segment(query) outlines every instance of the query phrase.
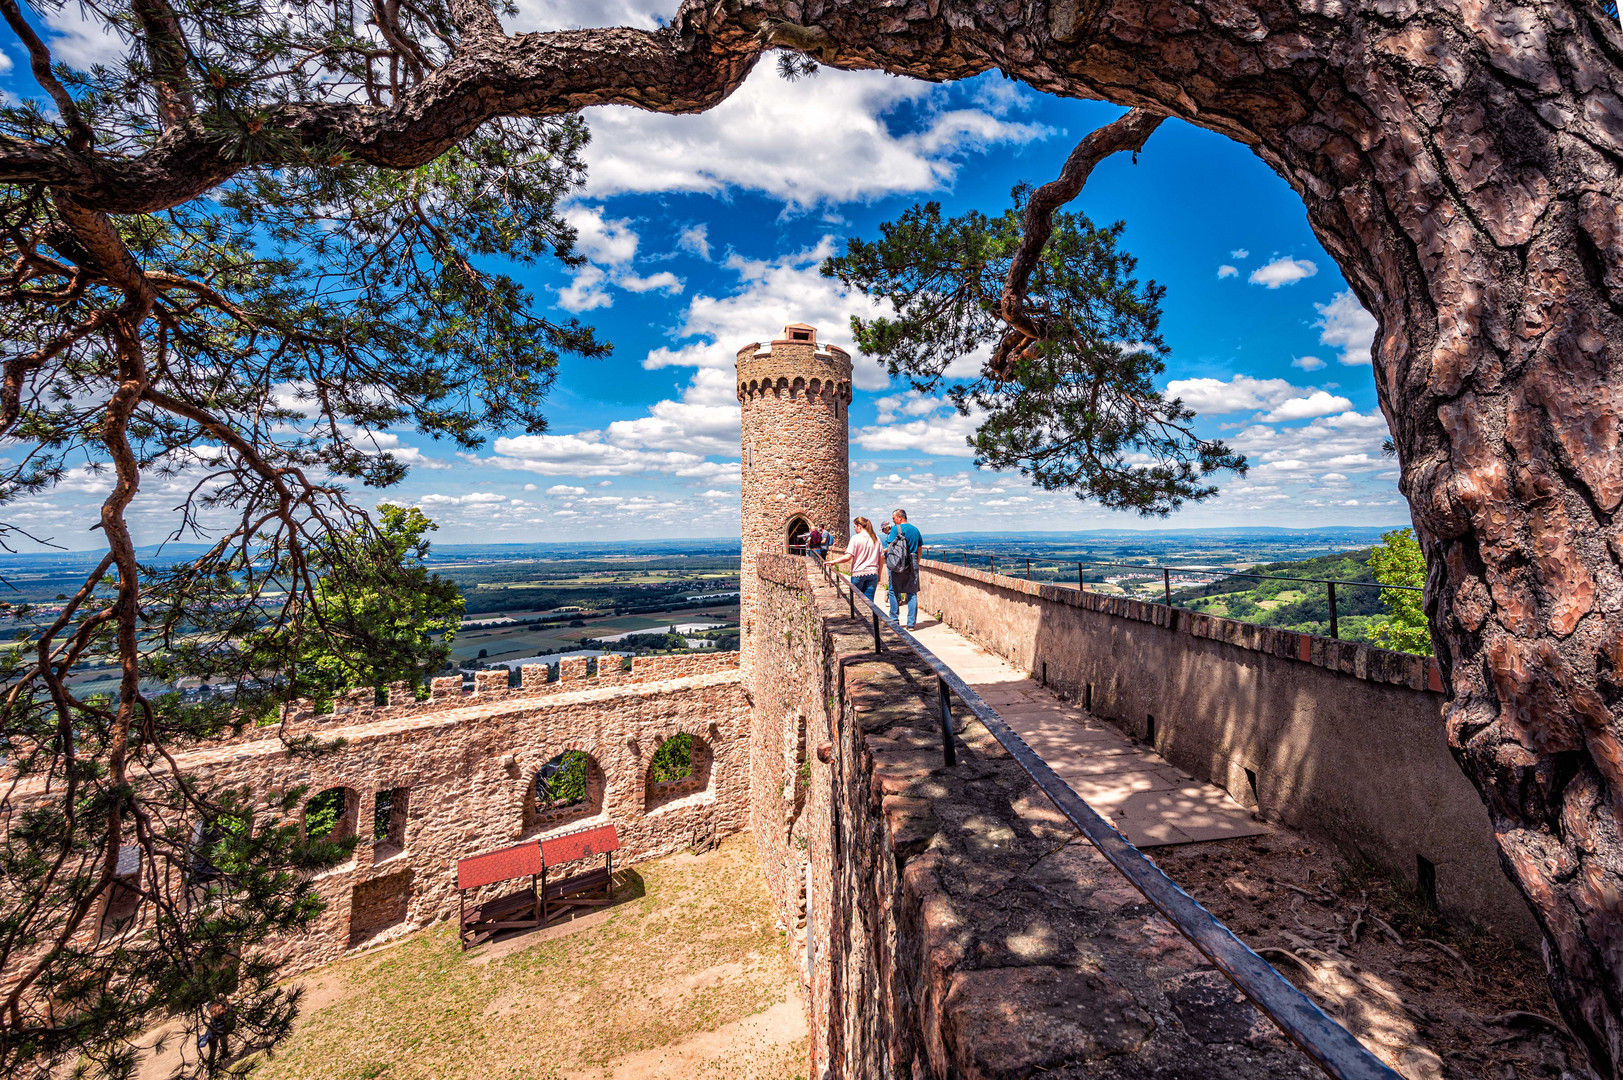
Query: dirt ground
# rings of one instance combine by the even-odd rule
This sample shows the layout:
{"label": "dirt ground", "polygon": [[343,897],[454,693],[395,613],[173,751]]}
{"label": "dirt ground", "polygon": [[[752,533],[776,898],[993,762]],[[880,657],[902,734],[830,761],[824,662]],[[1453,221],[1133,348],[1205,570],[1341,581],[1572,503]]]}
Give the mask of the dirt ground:
{"label": "dirt ground", "polygon": [[1540,958],[1489,935],[1449,925],[1417,897],[1401,891],[1383,876],[1347,864],[1290,832],[1278,829],[1269,835],[1156,849],[1149,853],[1163,870],[1380,1057],[1410,1080],[1537,1080],[1588,1076],[1580,1051],[1561,1023],[1546,985]]}
{"label": "dirt ground", "polygon": [[720,1080],[788,1080],[806,1075],[808,1041],[798,979],[773,919],[750,837],[735,836],[707,855],[679,855],[640,864],[627,874],[625,900],[613,907],[538,932],[520,933],[462,953],[449,922],[405,939],[395,945],[323,968],[305,978],[319,996],[283,1047],[253,1074],[265,1080],[502,1080],[661,1080],[692,1077]]}

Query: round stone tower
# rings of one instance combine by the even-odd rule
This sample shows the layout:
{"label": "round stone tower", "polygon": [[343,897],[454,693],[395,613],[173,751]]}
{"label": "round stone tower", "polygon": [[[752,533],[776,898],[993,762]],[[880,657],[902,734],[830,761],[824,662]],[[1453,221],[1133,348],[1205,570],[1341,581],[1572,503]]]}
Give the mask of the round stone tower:
{"label": "round stone tower", "polygon": [[742,414],[742,465],[741,666],[746,673],[753,669],[757,593],[756,560],[760,551],[785,553],[794,539],[814,525],[831,531],[840,543],[849,531],[849,408],[852,398],[852,366],[849,354],[834,345],[818,345],[816,329],[804,324],[791,324],[768,347],[754,342],[737,352],[737,385]]}

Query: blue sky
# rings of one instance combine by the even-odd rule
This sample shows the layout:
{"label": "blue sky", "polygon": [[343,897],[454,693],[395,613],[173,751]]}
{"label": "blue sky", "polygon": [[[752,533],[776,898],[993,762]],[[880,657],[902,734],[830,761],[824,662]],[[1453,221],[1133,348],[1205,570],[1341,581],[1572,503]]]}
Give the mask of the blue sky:
{"label": "blue sky", "polygon": [[[441,524],[440,543],[732,535],[738,522],[737,411],[731,368],[738,347],[771,338],[790,320],[815,324],[824,339],[850,347],[848,316],[872,309],[816,273],[821,258],[921,200],[940,200],[946,213],[1004,210],[1014,183],[1050,180],[1078,139],[1121,111],[1099,103],[1045,98],[994,73],[950,87],[827,69],[811,79],[784,83],[768,57],[733,98],[705,115],[670,118],[619,107],[591,108],[590,182],[567,209],[592,265],[571,274],[549,266],[520,271],[540,309],[590,320],[616,347],[611,360],[566,362],[557,384],[544,437],[493,435],[483,450],[465,456],[401,430],[380,436],[416,466],[388,501],[419,504]],[[1299,197],[1244,146],[1176,120],[1155,132],[1135,164],[1121,155],[1098,167],[1076,206],[1100,222],[1126,221],[1125,246],[1139,258],[1139,275],[1167,286],[1162,327],[1171,352],[1163,382],[1200,413],[1200,431],[1226,438],[1252,461],[1248,477],[1219,476],[1223,494],[1161,523],[1034,489],[1019,476],[976,470],[964,442],[974,420],[894,385],[860,356],[852,418],[852,510],[873,516],[901,504],[929,531],[1409,523],[1393,464],[1379,453],[1387,430],[1377,408],[1368,352],[1375,327],[1309,230]],[[527,0],[512,30],[621,22],[646,26],[676,2]],[[29,527],[72,534],[99,500],[100,480],[79,476],[30,513]],[[58,58],[82,64],[119,46],[82,26],[71,4],[52,26]],[[142,542],[159,540],[170,529],[174,494],[152,481],[132,514]],[[36,94],[19,44],[6,41],[0,86],[17,95]]]}

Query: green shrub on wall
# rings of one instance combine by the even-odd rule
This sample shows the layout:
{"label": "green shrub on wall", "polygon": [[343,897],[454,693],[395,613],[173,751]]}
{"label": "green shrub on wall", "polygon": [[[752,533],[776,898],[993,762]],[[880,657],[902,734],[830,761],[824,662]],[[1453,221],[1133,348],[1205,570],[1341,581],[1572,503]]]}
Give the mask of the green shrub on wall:
{"label": "green shrub on wall", "polygon": [[538,804],[545,808],[552,809],[572,806],[585,801],[588,760],[587,754],[580,751],[567,751],[544,764],[536,775],[536,796]]}
{"label": "green shrub on wall", "polygon": [[662,744],[656,752],[652,760],[651,774],[653,781],[657,783],[686,779],[692,772],[692,736],[686,733],[679,733]]}
{"label": "green shrub on wall", "polygon": [[333,833],[344,814],[346,807],[346,793],[344,788],[337,787],[323,791],[312,798],[306,805],[305,821],[306,825],[306,836],[312,840],[324,838]]}

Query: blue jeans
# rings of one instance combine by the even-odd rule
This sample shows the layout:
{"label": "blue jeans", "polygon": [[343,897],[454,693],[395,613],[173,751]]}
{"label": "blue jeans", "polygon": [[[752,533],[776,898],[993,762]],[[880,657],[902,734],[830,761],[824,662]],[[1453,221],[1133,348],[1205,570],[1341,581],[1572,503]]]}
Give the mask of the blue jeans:
{"label": "blue jeans", "polygon": [[871,602],[875,598],[879,578],[879,574],[866,574],[851,576],[851,584],[862,592]]}
{"label": "blue jeans", "polygon": [[[916,623],[918,602],[916,585],[912,585],[911,590],[906,592],[907,620],[906,625],[907,629],[913,629]],[[898,599],[899,594],[897,585],[892,582],[889,593],[890,616],[893,622],[898,619],[899,604]]]}

